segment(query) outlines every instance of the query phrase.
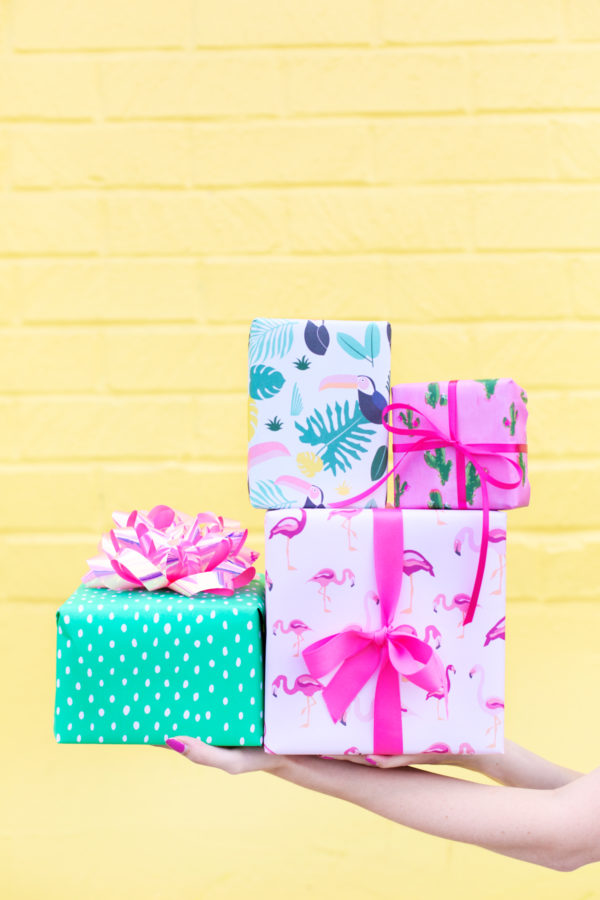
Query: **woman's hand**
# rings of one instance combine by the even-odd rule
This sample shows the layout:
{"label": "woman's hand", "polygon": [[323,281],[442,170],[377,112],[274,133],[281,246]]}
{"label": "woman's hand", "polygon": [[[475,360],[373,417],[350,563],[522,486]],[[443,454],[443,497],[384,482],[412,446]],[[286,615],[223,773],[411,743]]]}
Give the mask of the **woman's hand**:
{"label": "woman's hand", "polygon": [[[388,756],[373,754],[367,755],[349,754],[342,756],[335,756],[330,758],[342,761],[347,761],[362,765],[375,766],[379,768],[391,768],[404,767],[412,765],[456,765],[471,769],[478,770],[483,757],[470,754],[455,754],[430,752],[421,754]],[[496,758],[499,754],[486,755],[485,759],[489,762],[492,758]]]}
{"label": "woman's hand", "polygon": [[230,774],[239,774],[256,771],[267,771],[274,772],[281,763],[282,757],[267,753],[261,748],[249,748],[231,749],[212,746],[196,738],[185,736],[170,738],[165,745],[195,763],[220,769]]}

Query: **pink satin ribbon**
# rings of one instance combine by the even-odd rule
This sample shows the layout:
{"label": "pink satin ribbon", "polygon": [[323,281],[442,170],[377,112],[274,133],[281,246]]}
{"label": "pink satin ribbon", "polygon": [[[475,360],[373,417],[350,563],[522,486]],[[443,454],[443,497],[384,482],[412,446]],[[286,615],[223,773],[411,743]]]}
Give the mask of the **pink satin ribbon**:
{"label": "pink satin ribbon", "polygon": [[400,689],[401,675],[425,691],[445,690],[444,668],[441,660],[428,644],[392,623],[400,596],[403,571],[402,566],[394,565],[393,560],[403,553],[403,529],[402,510],[373,510],[374,561],[382,624],[380,628],[369,632],[357,627],[335,633],[312,644],[303,651],[303,657],[311,674],[318,679],[338,669],[322,694],[333,721],[338,722],[352,701],[375,672],[379,669],[374,697],[374,752],[384,754],[403,753],[402,712]]}
{"label": "pink satin ribbon", "polygon": [[193,517],[161,504],[148,512],[135,510],[129,514],[116,512],[112,515],[117,527],[102,536],[99,546],[100,554],[86,561],[91,569],[81,580],[92,587],[101,587],[119,591],[141,588],[151,591],[168,588],[186,596],[193,596],[203,591],[229,595],[252,580],[255,574],[253,563],[259,554],[243,547],[247,537],[247,530],[240,530],[239,523],[218,517],[212,513],[201,513]]}
{"label": "pink satin ribbon", "polygon": [[[372,493],[401,468],[410,452],[455,447],[456,455],[457,487],[459,508],[466,509],[465,460],[472,463],[480,477],[482,496],[482,534],[477,569],[470,601],[462,624],[467,625],[472,621],[479,597],[487,555],[489,535],[489,505],[488,484],[507,490],[515,489],[521,482],[522,474],[519,464],[504,454],[511,452],[527,452],[527,444],[513,443],[465,443],[458,439],[457,392],[457,380],[448,382],[448,401],[449,435],[438,427],[419,409],[408,404],[396,403],[387,405],[382,412],[382,423],[388,432],[409,438],[409,442],[393,443],[392,451],[405,453],[386,474],[365,491],[345,501],[328,504],[333,508],[348,506],[360,501]],[[408,410],[417,414],[430,427],[411,429],[387,423],[386,415],[395,410]],[[518,475],[515,481],[506,481],[492,475],[488,468],[503,461],[515,469]],[[487,467],[481,464],[480,457],[488,457]]]}

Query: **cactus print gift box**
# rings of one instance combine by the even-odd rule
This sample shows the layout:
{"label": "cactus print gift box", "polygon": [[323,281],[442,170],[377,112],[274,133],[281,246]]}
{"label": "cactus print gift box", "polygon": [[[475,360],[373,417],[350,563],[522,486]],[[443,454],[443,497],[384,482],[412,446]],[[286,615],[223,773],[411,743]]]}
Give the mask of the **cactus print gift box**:
{"label": "cactus print gift box", "polygon": [[503,752],[506,512],[490,512],[482,586],[474,606],[472,599],[484,518],[483,512],[386,509],[272,510],[265,514],[267,635],[265,685],[265,746],[274,753],[288,754]]}
{"label": "cactus print gift box", "polygon": [[147,591],[143,590],[118,591],[81,585],[57,612],[56,696],[54,722],[55,739],[61,743],[160,744],[179,733],[196,736],[211,744],[230,746],[260,746],[263,734],[263,643],[264,579],[260,576],[228,596],[205,592],[188,598],[168,590]]}
{"label": "cactus print gift box", "polygon": [[394,505],[405,508],[484,509],[484,481],[490,510],[527,506],[531,497],[527,471],[527,395],[511,378],[492,379],[425,383],[401,384],[392,387],[392,416],[394,476]]}
{"label": "cactus print gift box", "polygon": [[[382,423],[382,411],[389,397],[391,328],[387,322],[375,322],[267,319],[259,318],[252,322],[249,339],[249,420],[248,481],[251,504],[259,508],[320,507],[343,501],[369,488],[386,473],[388,459],[388,438]],[[377,487],[360,505],[385,506],[386,483]]]}

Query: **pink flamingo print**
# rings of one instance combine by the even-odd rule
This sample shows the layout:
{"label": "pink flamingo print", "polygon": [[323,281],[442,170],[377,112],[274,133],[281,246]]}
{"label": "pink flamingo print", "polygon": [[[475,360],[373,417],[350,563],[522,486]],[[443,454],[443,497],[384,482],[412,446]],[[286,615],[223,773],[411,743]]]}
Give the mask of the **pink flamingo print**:
{"label": "pink flamingo print", "polygon": [[448,712],[448,695],[451,687],[450,678],[450,672],[454,675],[456,671],[453,665],[446,666],[445,674],[446,684],[433,691],[429,691],[426,696],[426,700],[432,698],[436,698],[437,702],[437,716],[438,720],[442,720],[443,716],[440,716],[440,710],[439,701],[443,699],[445,701],[446,721],[449,717]]}
{"label": "pink flamingo print", "polygon": [[451,749],[449,745],[442,742],[438,742],[431,745],[422,752],[427,753],[435,753],[442,754],[451,753]]}
{"label": "pink flamingo print", "polygon": [[434,571],[430,562],[418,551],[406,549],[403,555],[403,573],[408,575],[410,583],[410,595],[409,606],[400,612],[405,613],[412,613],[413,609],[413,596],[414,592],[413,579],[413,575],[419,571],[424,571],[434,577]]}
{"label": "pink flamingo print", "polygon": [[464,742],[460,744],[458,754],[475,754],[475,750],[468,742]]}
{"label": "pink flamingo print", "polygon": [[347,533],[349,551],[357,551],[357,547],[352,546],[351,541],[352,536],[356,537],[357,533],[352,529],[351,520],[356,516],[360,514],[361,510],[359,509],[343,509],[331,511],[328,516],[328,520],[335,516],[339,516],[343,518],[342,526]]}
{"label": "pink flamingo print", "polygon": [[355,746],[353,746],[345,750],[343,755],[355,755],[360,754],[360,749]]}
{"label": "pink flamingo print", "polygon": [[434,625],[428,625],[425,630],[424,637],[425,642],[429,644],[431,638],[431,642],[436,641],[435,648],[436,650],[440,649],[441,645],[441,641],[442,635],[438,628]]}
{"label": "pink flamingo print", "polygon": [[279,619],[273,623],[273,634],[275,635],[278,628],[282,634],[294,633],[296,641],[295,645],[296,651],[293,655],[297,658],[300,654],[300,644],[303,640],[304,631],[313,630],[301,620],[297,619],[292,619],[289,623],[287,629],[285,626],[283,620]]}
{"label": "pink flamingo print", "polygon": [[464,620],[470,600],[469,595],[463,594],[457,594],[453,599],[448,601],[445,594],[438,594],[433,601],[433,609],[437,614],[440,602],[444,610],[449,611],[456,608],[461,614],[461,621],[457,627],[461,628],[461,633],[456,637],[464,639]]}
{"label": "pink flamingo print", "polygon": [[339,579],[338,579],[334,570],[330,568],[323,568],[313,575],[307,582],[317,582],[320,585],[318,593],[322,596],[324,605],[324,612],[329,612],[332,610],[327,607],[327,600],[331,604],[331,599],[327,593],[327,586],[331,584],[342,585],[348,579],[350,579],[350,586],[353,587],[355,583],[355,577],[353,572],[349,568],[344,569]]}
{"label": "pink flamingo print", "polygon": [[289,543],[292,538],[300,534],[304,529],[306,525],[307,515],[303,507],[300,511],[300,519],[296,519],[294,516],[288,515],[278,521],[272,528],[267,539],[271,540],[275,535],[282,535],[287,539],[286,550],[286,557],[288,570],[296,570],[296,567],[290,564],[289,551]]}
{"label": "pink flamingo print", "polygon": [[505,640],[505,617],[502,617],[491,629],[487,632],[484,643],[484,647],[488,645],[491,641],[499,639]]}
{"label": "pink flamingo print", "polygon": [[496,697],[483,698],[483,686],[485,678],[485,673],[482,664],[477,664],[469,671],[469,677],[472,678],[477,674],[480,676],[477,697],[480,708],[485,712],[493,716],[493,724],[486,730],[486,734],[493,730],[493,743],[487,745],[487,749],[494,749],[496,745],[497,730],[502,720],[497,715],[496,710],[504,709],[504,701]]}
{"label": "pink flamingo print", "polygon": [[273,583],[271,579],[267,570],[265,568],[265,584],[268,590],[271,591],[273,586]]}
{"label": "pink flamingo print", "polygon": [[[476,544],[472,527],[465,526],[461,529],[455,537],[454,546],[454,550],[457,555],[461,555],[463,542],[467,539],[469,548],[475,553],[479,553],[481,544],[481,540]],[[491,577],[499,576],[499,584],[498,589],[491,592],[494,595],[500,595],[502,591],[503,574],[505,566],[504,561],[504,553],[498,548],[496,552],[498,556],[498,568],[492,572]],[[490,543],[496,544],[500,544],[506,541],[506,532],[503,528],[490,529],[488,539]]]}
{"label": "pink flamingo print", "polygon": [[277,698],[277,688],[282,687],[285,693],[289,695],[301,692],[307,700],[306,706],[301,711],[301,715],[306,713],[306,720],[300,727],[309,727],[310,721],[310,710],[317,702],[313,695],[324,688],[323,684],[307,673],[297,676],[292,687],[288,686],[287,676],[283,674],[278,675],[272,683],[273,696]]}

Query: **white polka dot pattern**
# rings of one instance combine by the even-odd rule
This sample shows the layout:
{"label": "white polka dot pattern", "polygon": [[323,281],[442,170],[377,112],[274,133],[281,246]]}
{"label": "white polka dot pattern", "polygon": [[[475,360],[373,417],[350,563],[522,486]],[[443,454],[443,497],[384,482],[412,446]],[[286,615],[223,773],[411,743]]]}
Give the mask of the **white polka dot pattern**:
{"label": "white polka dot pattern", "polygon": [[177,732],[196,736],[209,743],[226,746],[262,745],[263,669],[264,580],[261,576],[229,597],[205,593],[189,599],[169,591],[144,591],[118,592],[81,586],[57,611],[57,674],[54,725],[56,741],[66,743],[160,743]]}

